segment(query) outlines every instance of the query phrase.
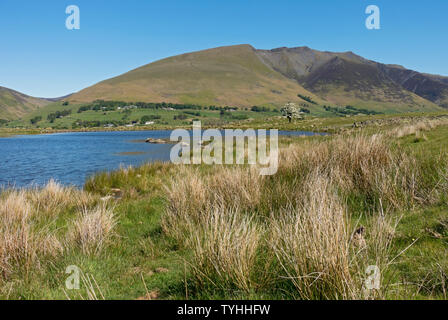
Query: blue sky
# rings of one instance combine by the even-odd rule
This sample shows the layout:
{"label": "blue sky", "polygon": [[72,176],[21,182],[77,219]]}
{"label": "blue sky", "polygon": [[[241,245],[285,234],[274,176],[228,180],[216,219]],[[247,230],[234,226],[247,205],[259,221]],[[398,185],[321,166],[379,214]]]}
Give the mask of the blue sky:
{"label": "blue sky", "polygon": [[[447,55],[448,51],[448,0],[415,1],[395,0],[307,0],[151,0],[0,0],[0,85],[38,97],[57,97],[77,91],[107,78],[121,74],[137,67],[168,56],[219,46],[247,43],[261,49],[269,49],[284,46],[308,46],[315,49],[333,51],[352,51],[367,58],[385,63],[396,63],[418,71],[448,75]],[[365,8],[373,3],[381,9],[381,30],[367,30],[365,26]],[[78,5],[81,13],[81,30],[67,30],[65,26],[66,15],[65,10],[68,5]]]}

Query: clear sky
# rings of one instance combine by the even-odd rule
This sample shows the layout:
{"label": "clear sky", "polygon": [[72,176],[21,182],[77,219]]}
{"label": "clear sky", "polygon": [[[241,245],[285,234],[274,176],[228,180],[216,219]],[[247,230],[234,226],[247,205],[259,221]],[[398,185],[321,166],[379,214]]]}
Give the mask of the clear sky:
{"label": "clear sky", "polygon": [[[285,46],[308,46],[314,49],[333,51],[352,51],[369,59],[385,63],[396,63],[418,71],[448,75],[448,0],[409,1],[411,0],[190,0],[0,0],[0,85],[39,97],[55,97],[72,93],[103,80],[156,60],[174,55],[218,46],[247,43],[259,49],[268,49]],[[365,8],[372,3],[381,9],[381,30],[367,30]],[[81,15],[81,30],[67,30],[65,26],[66,15],[65,10],[68,5],[78,5]]]}

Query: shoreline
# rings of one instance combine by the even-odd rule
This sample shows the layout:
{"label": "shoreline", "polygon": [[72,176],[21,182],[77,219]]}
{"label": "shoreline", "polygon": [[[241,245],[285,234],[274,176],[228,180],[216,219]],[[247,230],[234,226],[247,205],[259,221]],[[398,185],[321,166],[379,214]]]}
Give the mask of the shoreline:
{"label": "shoreline", "polygon": [[[133,127],[129,128],[125,127],[110,128],[72,129],[45,129],[41,130],[25,129],[9,129],[4,131],[0,128],[0,138],[8,138],[23,135],[37,135],[52,134],[67,133],[90,132],[127,132],[150,131],[170,131],[178,129],[192,130],[192,126],[184,126],[169,126],[157,128],[151,127]],[[276,128],[266,128],[259,126],[254,126],[254,130],[263,129],[277,129],[280,131],[292,131],[303,132],[324,133],[328,133],[323,127],[322,130],[310,130],[315,128]],[[229,129],[243,129],[250,128],[247,126],[222,126],[216,127],[209,125],[203,125],[201,129],[209,129],[211,128],[220,130]]]}
{"label": "shoreline", "polygon": [[[359,122],[387,122],[387,120],[418,120],[424,118],[430,119],[435,118],[448,117],[448,112],[435,112],[424,113],[419,112],[415,113],[410,113],[370,116],[361,115],[349,117],[312,117],[291,123],[279,118],[269,118],[265,119],[261,122],[258,120],[231,122],[225,125],[214,126],[209,124],[202,125],[202,129],[246,129],[250,128],[257,129],[276,129],[284,131],[298,131],[328,133],[336,133],[342,130],[351,128],[355,124]],[[156,127],[152,126],[119,127],[109,128],[98,127],[90,128],[66,129],[59,129],[47,128],[43,129],[33,128],[0,128],[0,138],[8,138],[20,135],[31,135],[84,132],[115,132],[138,131],[156,131],[161,130],[192,129],[192,125],[169,126],[171,125],[161,125]]]}

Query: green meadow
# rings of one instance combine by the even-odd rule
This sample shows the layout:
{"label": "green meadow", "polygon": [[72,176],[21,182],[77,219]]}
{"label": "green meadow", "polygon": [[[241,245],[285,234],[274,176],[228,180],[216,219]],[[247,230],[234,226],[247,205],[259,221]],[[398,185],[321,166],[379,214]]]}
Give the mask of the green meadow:
{"label": "green meadow", "polygon": [[[163,128],[190,125],[193,120],[200,120],[206,125],[220,125],[231,122],[253,119],[263,119],[278,116],[281,114],[272,107],[269,111],[257,112],[251,111],[250,108],[238,110],[227,111],[223,114],[218,110],[211,110],[205,109],[201,110],[193,109],[169,110],[159,109],[131,109],[127,112],[123,110],[101,111],[103,110],[90,110],[78,113],[78,111],[82,104],[64,106],[62,103],[55,103],[32,113],[18,120],[11,121],[3,128],[42,129],[50,128],[53,129],[75,129],[75,122],[92,121],[100,121],[102,125],[98,128],[104,127],[104,125],[114,121],[123,121],[123,125],[134,123],[135,126],[142,126],[141,119],[146,116],[150,117],[147,121],[154,121],[150,128]],[[52,122],[47,118],[51,114],[60,111],[65,111],[70,110],[70,114],[56,119]],[[37,117],[42,119],[33,124],[30,120]]]}

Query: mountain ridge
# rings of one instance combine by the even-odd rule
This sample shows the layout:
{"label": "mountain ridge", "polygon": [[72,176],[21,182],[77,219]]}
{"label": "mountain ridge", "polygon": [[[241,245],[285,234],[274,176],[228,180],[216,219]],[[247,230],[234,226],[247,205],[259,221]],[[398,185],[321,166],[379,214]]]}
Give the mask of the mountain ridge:
{"label": "mountain ridge", "polygon": [[181,54],[156,61],[109,79],[104,80],[80,91],[60,98],[50,99],[34,98],[10,89],[0,90],[0,116],[9,119],[19,117],[49,103],[63,99],[72,103],[87,103],[97,100],[117,100],[129,102],[158,102],[205,105],[248,107],[255,105],[264,106],[279,106],[292,101],[307,106],[312,109],[325,105],[343,106],[348,105],[384,112],[440,111],[448,107],[448,77],[417,72],[396,64],[385,64],[366,59],[350,51],[342,52],[318,51],[305,46],[292,48],[282,47],[269,50],[257,49],[247,44],[226,46]]}
{"label": "mountain ridge", "polygon": [[181,103],[189,103],[222,106],[226,105],[247,106],[269,104],[281,104],[297,98],[297,94],[302,94],[320,100],[317,96],[306,90],[298,83],[281,75],[268,67],[257,58],[254,48],[248,44],[235,46],[220,47],[171,57],[154,62],[113,78],[101,82],[72,95],[69,99],[74,102],[88,102],[96,99],[113,100],[121,100]]}
{"label": "mountain ridge", "polygon": [[[108,79],[72,95],[69,99],[74,102],[89,102],[97,99],[183,103],[190,103],[212,105],[234,105],[244,107],[252,105],[280,105],[289,101],[301,101],[298,95],[307,96],[321,104],[354,105],[381,111],[432,111],[448,106],[448,80],[441,76],[423,74],[397,65],[387,65],[366,59],[350,51],[344,52],[316,51],[308,47],[282,47],[269,50],[256,49],[249,44],[220,47],[182,54],[156,61],[113,78]],[[409,74],[413,74],[412,81],[404,78]]]}
{"label": "mountain ridge", "polygon": [[[405,107],[431,107],[435,104],[445,107],[448,102],[448,81],[445,83],[436,79],[437,76],[427,75],[405,68],[399,65],[387,65],[366,59],[352,52],[339,52],[319,51],[304,47],[287,48],[283,47],[270,50],[258,50],[258,54],[265,63],[284,75],[299,82],[304,88],[333,103],[340,104],[349,104],[368,105],[377,104],[389,107],[401,105]],[[407,74],[418,75],[417,83],[409,82],[403,77]],[[429,81],[433,82],[429,85],[423,85]]]}
{"label": "mountain ridge", "polygon": [[50,99],[32,97],[12,89],[0,86],[0,118],[6,120],[10,120],[18,118],[31,112],[39,108],[47,105],[51,103]]}

